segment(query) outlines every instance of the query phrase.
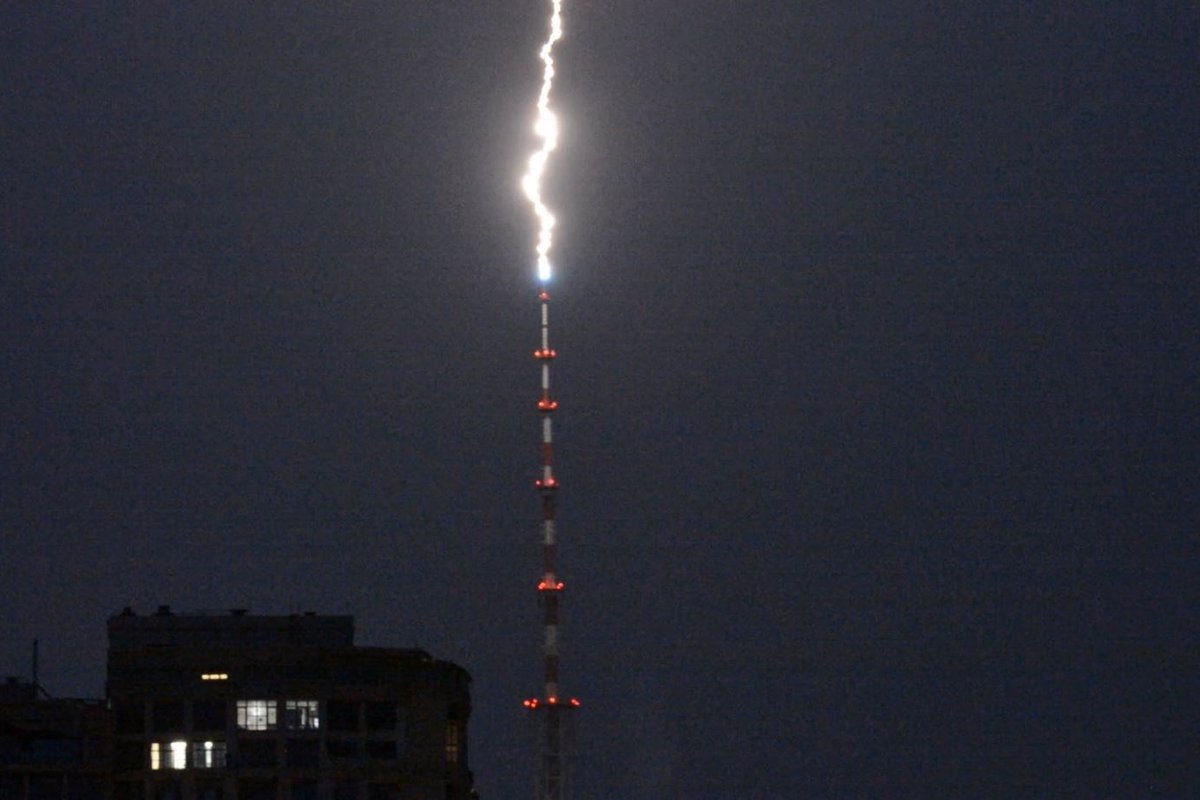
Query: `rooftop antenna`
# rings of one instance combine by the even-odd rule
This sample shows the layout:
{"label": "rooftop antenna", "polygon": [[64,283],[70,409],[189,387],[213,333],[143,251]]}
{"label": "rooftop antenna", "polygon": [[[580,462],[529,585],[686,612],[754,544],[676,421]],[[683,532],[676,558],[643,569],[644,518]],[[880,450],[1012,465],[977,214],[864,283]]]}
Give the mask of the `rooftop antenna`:
{"label": "rooftop antenna", "polygon": [[39,676],[39,640],[34,638],[32,644],[32,667],[31,682],[35,692],[35,696],[39,693],[47,698],[50,698],[49,693],[41,686]]}

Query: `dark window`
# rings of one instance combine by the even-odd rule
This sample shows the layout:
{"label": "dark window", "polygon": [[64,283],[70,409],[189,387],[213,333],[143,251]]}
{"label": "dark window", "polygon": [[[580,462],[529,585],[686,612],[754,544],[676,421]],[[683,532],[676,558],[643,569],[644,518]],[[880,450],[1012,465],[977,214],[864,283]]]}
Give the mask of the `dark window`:
{"label": "dark window", "polygon": [[[21,798],[24,794],[24,778],[17,776],[0,776],[0,797],[9,798]],[[122,800],[120,797],[116,800]]]}
{"label": "dark window", "polygon": [[353,702],[331,701],[327,705],[328,729],[332,731],[354,732],[358,731],[358,704]]}
{"label": "dark window", "polygon": [[174,781],[158,783],[154,788],[153,796],[155,800],[181,800],[182,793],[179,783]]}
{"label": "dark window", "polygon": [[359,800],[359,782],[352,780],[340,780],[335,783],[334,790],[334,800]]}
{"label": "dark window", "polygon": [[61,800],[62,794],[62,776],[32,776],[30,780],[28,797],[32,800]]}
{"label": "dark window", "polygon": [[222,784],[214,782],[197,782],[196,787],[196,800],[223,800],[224,796]]}
{"label": "dark window", "polygon": [[82,743],[79,739],[63,738],[37,738],[30,741],[29,760],[35,763],[67,763],[80,761],[82,753]]}
{"label": "dark window", "polygon": [[183,712],[183,703],[179,701],[154,701],[152,709],[152,728],[155,733],[184,731]]}
{"label": "dark window", "polygon": [[[143,788],[141,783],[119,782],[114,785],[113,800],[142,800],[142,790]],[[5,797],[14,796],[5,794]]]}
{"label": "dark window", "polygon": [[370,741],[366,742],[366,753],[369,759],[374,760],[395,760],[397,752],[396,747],[396,742],[391,740],[383,740],[381,741]]}
{"label": "dark window", "polygon": [[241,780],[238,785],[238,796],[239,800],[276,800],[276,786],[274,781],[248,780]]}
{"label": "dark window", "polygon": [[7,764],[14,764],[21,763],[24,759],[23,749],[21,740],[15,735],[0,736],[0,763]]}
{"label": "dark window", "polygon": [[367,726],[368,730],[392,730],[396,729],[397,716],[395,704],[387,703],[372,702],[367,704],[366,708]]}
{"label": "dark window", "polygon": [[144,705],[140,702],[119,703],[114,710],[114,722],[116,733],[121,734],[142,733],[144,729]]}
{"label": "dark window", "polygon": [[288,767],[307,768],[316,768],[319,764],[319,741],[314,739],[308,740],[293,740],[286,741],[286,759]]}
{"label": "dark window", "polygon": [[373,783],[368,785],[368,800],[399,800],[399,788],[393,784]]}
{"label": "dark window", "polygon": [[96,800],[103,797],[102,784],[100,779],[83,776],[68,776],[67,800]]}
{"label": "dark window", "polygon": [[352,740],[328,740],[326,743],[326,749],[329,756],[334,759],[356,759],[359,753],[359,742]]}
{"label": "dark window", "polygon": [[118,771],[134,771],[143,769],[145,765],[142,742],[118,742],[115,748],[115,766]]}
{"label": "dark window", "polygon": [[317,800],[317,781],[300,781],[291,783],[290,792],[290,800]]}
{"label": "dark window", "polygon": [[222,701],[198,701],[193,703],[193,731],[226,731],[226,703]]}
{"label": "dark window", "polygon": [[238,739],[238,759],[236,763],[238,767],[247,768],[274,767],[276,763],[276,742],[271,739]]}

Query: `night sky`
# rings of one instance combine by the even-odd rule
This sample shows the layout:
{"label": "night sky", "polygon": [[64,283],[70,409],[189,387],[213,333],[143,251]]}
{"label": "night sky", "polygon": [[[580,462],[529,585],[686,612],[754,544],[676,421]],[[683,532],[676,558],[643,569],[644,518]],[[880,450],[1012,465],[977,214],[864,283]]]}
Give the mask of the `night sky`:
{"label": "night sky", "polygon": [[[551,311],[555,364],[565,687],[579,698],[577,797],[650,799],[923,796],[1187,797],[1199,794],[1200,521],[1200,10],[1194,2],[567,2],[555,92],[563,133],[545,188],[559,217]],[[531,797],[533,767],[521,701],[540,687],[540,561],[534,224],[518,184],[528,154],[547,4],[522,2],[237,3],[7,3],[0,12],[0,674],[29,674],[31,640],[41,639],[42,683],[56,696],[103,695],[106,618],[125,606],[355,614],[360,644],[423,647],[473,673],[472,764],[484,799]]]}

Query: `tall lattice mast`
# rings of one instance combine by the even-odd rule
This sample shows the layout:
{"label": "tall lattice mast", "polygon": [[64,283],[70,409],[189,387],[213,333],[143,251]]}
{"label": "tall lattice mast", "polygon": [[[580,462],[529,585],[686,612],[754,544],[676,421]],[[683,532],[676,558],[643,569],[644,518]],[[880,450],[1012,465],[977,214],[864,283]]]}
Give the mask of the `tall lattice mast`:
{"label": "tall lattice mast", "polygon": [[541,476],[534,482],[541,498],[542,574],[537,587],[543,614],[543,688],[540,696],[525,701],[525,706],[533,711],[537,722],[537,771],[536,800],[564,800],[566,796],[570,715],[579,704],[576,698],[567,699],[560,694],[559,671],[559,613],[563,587],[556,570],[557,534],[555,516],[558,481],[554,474],[552,416],[558,404],[551,394],[550,366],[556,355],[549,338],[549,294],[543,289],[538,296],[541,314],[541,343],[533,353],[541,368],[541,393],[537,406],[541,420]]}
{"label": "tall lattice mast", "polygon": [[553,51],[555,43],[562,37],[562,0],[550,0],[549,33],[538,54],[543,65],[542,85],[538,97],[534,131],[540,140],[540,146],[530,157],[522,185],[538,222],[537,251],[537,275],[543,286],[538,295],[541,318],[541,341],[534,353],[541,369],[541,394],[537,404],[541,423],[541,475],[535,483],[541,498],[543,566],[538,591],[543,611],[543,689],[540,695],[525,701],[537,721],[536,800],[563,800],[567,797],[568,747],[571,711],[579,705],[575,698],[565,699],[559,692],[559,612],[563,586],[556,573],[555,503],[558,485],[553,466],[552,417],[557,405],[550,392],[550,365],[556,355],[549,338],[549,296],[544,287],[552,272],[549,256],[555,219],[543,200],[541,183],[549,156],[557,146],[558,124],[550,104],[554,67]]}

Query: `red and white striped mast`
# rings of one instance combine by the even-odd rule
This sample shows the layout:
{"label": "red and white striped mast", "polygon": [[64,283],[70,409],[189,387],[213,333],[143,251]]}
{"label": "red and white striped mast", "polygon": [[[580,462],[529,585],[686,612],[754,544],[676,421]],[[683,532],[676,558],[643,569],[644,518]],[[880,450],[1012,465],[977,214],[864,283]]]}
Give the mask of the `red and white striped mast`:
{"label": "red and white striped mast", "polygon": [[563,587],[556,570],[557,531],[555,517],[558,482],[554,473],[552,416],[558,406],[551,393],[550,366],[556,355],[549,338],[549,295],[544,286],[551,276],[549,253],[555,219],[542,199],[541,182],[550,153],[557,147],[558,122],[549,104],[554,74],[553,47],[562,36],[562,0],[550,0],[549,35],[540,50],[543,72],[534,130],[541,141],[540,147],[532,154],[522,184],[538,222],[537,253],[537,273],[542,285],[539,292],[541,339],[534,355],[540,366],[541,392],[537,405],[541,424],[541,474],[535,483],[541,503],[542,573],[537,589],[543,612],[543,687],[540,695],[524,701],[537,720],[536,800],[567,800],[567,740],[571,713],[579,704],[575,698],[566,699],[560,692],[559,673],[559,612]]}
{"label": "red and white striped mast", "polygon": [[536,800],[564,800],[566,796],[568,719],[570,712],[580,704],[576,698],[565,699],[560,693],[559,672],[559,610],[564,584],[559,578],[556,567],[557,534],[555,517],[558,482],[554,472],[552,416],[558,405],[551,393],[550,366],[557,354],[549,343],[549,293],[543,289],[538,294],[541,317],[541,343],[534,355],[541,367],[541,393],[537,406],[541,422],[541,476],[534,482],[541,499],[542,575],[537,587],[543,614],[543,687],[541,696],[525,700],[525,705],[538,715],[537,745],[538,757]]}
{"label": "red and white striped mast", "polygon": [[549,342],[549,294],[543,289],[538,296],[541,314],[541,346],[533,353],[541,368],[541,396],[537,404],[541,419],[542,437],[541,452],[542,456],[541,477],[534,482],[541,496],[542,514],[541,530],[542,534],[543,572],[538,588],[544,612],[544,699],[548,705],[558,702],[558,651],[557,647],[558,609],[563,585],[556,575],[556,547],[555,502],[558,483],[554,475],[552,417],[557,405],[550,392],[550,364],[556,355]]}

